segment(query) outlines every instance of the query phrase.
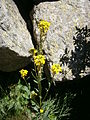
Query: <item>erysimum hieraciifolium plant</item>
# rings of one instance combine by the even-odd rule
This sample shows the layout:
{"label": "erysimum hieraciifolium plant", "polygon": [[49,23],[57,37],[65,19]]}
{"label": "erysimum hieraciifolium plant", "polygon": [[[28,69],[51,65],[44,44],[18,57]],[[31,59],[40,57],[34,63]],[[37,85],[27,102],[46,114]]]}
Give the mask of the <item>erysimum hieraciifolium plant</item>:
{"label": "erysimum hieraciifolium plant", "polygon": [[[37,50],[33,48],[30,51],[31,54],[32,52],[33,59],[35,70],[36,75],[34,75],[35,80],[34,81],[37,85],[37,89],[35,89],[35,91],[30,92],[33,93],[33,96],[38,96],[39,100],[39,104],[35,98],[37,97],[31,97],[31,100],[33,107],[34,105],[33,109],[38,112],[39,118],[37,118],[43,120],[47,118],[48,119],[50,119],[50,115],[51,117],[52,115],[55,120],[57,118],[54,118],[54,112],[55,108],[53,107],[51,107],[51,106],[55,106],[53,105],[54,101],[53,99],[52,102],[53,100],[52,105],[50,103],[50,100],[46,100],[48,93],[50,89],[51,85],[53,81],[51,80],[49,81],[48,79],[48,85],[49,85],[46,91],[46,95],[45,93],[44,97],[42,97],[42,85],[41,83],[44,78],[42,76],[43,72],[43,68],[45,64],[46,59],[44,54],[43,53],[43,47],[42,45],[45,39],[45,37],[47,33],[47,32],[49,29],[51,23],[44,20],[41,20],[40,22],[39,20],[38,27],[40,31],[40,42],[38,50]],[[58,72],[62,72],[62,70],[59,64],[53,64],[51,68],[51,71],[53,75],[54,77],[54,75],[60,73]],[[53,112],[50,112],[50,108],[52,109],[51,111]],[[47,106],[46,104],[47,102]],[[51,105],[50,107],[49,105],[50,105]],[[43,107],[44,105],[44,109]]]}
{"label": "erysimum hieraciifolium plant", "polygon": [[[6,116],[10,115],[11,116],[13,114],[17,115],[24,114],[28,119],[29,120],[57,120],[63,118],[63,116],[67,116],[68,114],[69,108],[67,107],[66,98],[64,98],[64,101],[62,105],[61,104],[59,108],[58,109],[59,103],[57,107],[56,103],[56,99],[52,99],[48,96],[49,94],[48,94],[51,87],[53,81],[52,79],[48,80],[48,88],[44,89],[46,90],[46,94],[45,92],[44,95],[43,95],[42,82],[45,78],[43,78],[43,68],[46,63],[46,58],[43,52],[43,46],[42,46],[45,39],[45,37],[49,29],[51,23],[44,20],[40,20],[38,24],[38,27],[40,31],[40,43],[37,49],[34,48],[30,49],[30,53],[32,54],[32,59],[34,64],[34,68],[31,72],[33,76],[33,80],[35,84],[35,89],[34,87],[32,91],[31,89],[31,85],[27,80],[30,78],[28,70],[24,69],[21,69],[19,72],[21,76],[21,78],[18,82],[18,83],[11,87],[10,88],[10,93],[7,95],[1,100],[0,101],[0,106],[1,110],[0,111],[0,115],[3,119],[1,120],[7,120],[6,117]],[[53,77],[60,72],[62,72],[62,69],[60,65],[61,64],[55,63],[54,62],[50,69],[51,73],[52,73]],[[36,74],[33,74],[33,70],[34,72]],[[48,97],[48,99],[47,100],[47,95]],[[27,77],[28,74],[29,77]],[[59,116],[56,115],[60,114],[59,115]],[[42,98],[42,94],[43,96]]]}
{"label": "erysimum hieraciifolium plant", "polygon": [[[50,119],[49,117],[54,118],[54,116],[56,120],[56,117],[54,113],[55,108],[54,107],[50,107],[55,105],[54,104],[55,100],[49,100],[51,99],[46,100],[48,93],[50,89],[51,85],[53,81],[54,80],[48,80],[49,85],[47,89],[46,94],[42,97],[43,92],[42,89],[42,85],[41,83],[44,78],[42,77],[44,64],[45,64],[45,59],[46,61],[45,55],[42,54],[38,52],[39,51],[35,49],[31,49],[32,54],[33,52],[32,56],[33,54],[33,59],[35,70],[34,70],[36,74],[37,75],[33,75],[35,79],[34,80],[35,84],[37,84],[37,89],[34,90],[36,91],[32,91],[30,92],[34,94],[30,96],[34,96],[29,98],[31,98],[32,105],[34,106],[33,108],[36,112],[37,110],[36,116],[34,116],[35,119],[37,115],[37,113],[39,118],[37,119],[43,120],[47,118],[47,120],[51,120]],[[54,78],[54,75],[60,73],[58,72],[62,72],[62,70],[59,64],[53,64],[51,68],[51,72],[52,72]],[[35,100],[35,96],[38,96],[39,100],[39,104],[37,101],[38,100]],[[37,51],[37,53],[35,52],[33,51]],[[52,112],[49,111],[51,110]],[[50,104],[51,106],[49,106]],[[34,54],[35,53],[37,54]],[[52,105],[51,104],[52,102]]]}
{"label": "erysimum hieraciifolium plant", "polygon": [[[32,91],[30,92],[34,94],[30,96],[34,96],[35,97],[29,97],[31,98],[31,102],[34,107],[32,108],[38,113],[39,117],[38,119],[42,120],[46,119],[46,116],[49,120],[48,115],[50,118],[49,114],[51,114],[51,112],[49,112],[48,111],[50,111],[50,108],[49,109],[46,109],[46,108],[50,107],[48,105],[50,104],[50,100],[46,100],[48,93],[50,89],[51,85],[53,81],[51,80],[47,82],[49,82],[48,86],[49,85],[46,91],[46,95],[45,93],[44,97],[42,97],[43,92],[42,89],[42,85],[41,83],[44,78],[42,76],[43,72],[43,68],[45,64],[46,60],[45,55],[43,53],[43,48],[42,44],[45,38],[44,36],[45,36],[49,28],[50,24],[49,22],[43,20],[39,21],[38,26],[38,27],[40,31],[40,42],[38,50],[34,49],[35,48],[30,49],[30,53],[32,53],[33,58],[35,75],[33,75],[35,79],[34,81],[36,85],[37,83],[37,89],[36,87],[35,91]],[[62,70],[59,64],[53,64],[51,68],[51,71],[53,75],[54,77],[54,75],[60,73],[58,72],[62,72]],[[37,96],[39,98],[39,102],[36,102],[38,101],[34,98],[36,98],[35,96]],[[46,104],[45,101],[47,102],[47,104],[45,107],[44,104]],[[46,113],[46,110],[47,110],[47,116],[46,114],[45,116]],[[51,110],[52,111],[56,110],[55,109],[55,107],[54,110]],[[43,109],[43,105],[44,107],[45,109]],[[52,109],[53,109],[53,107],[51,107]],[[34,117],[35,118],[37,115]],[[53,101],[52,103],[54,103]]]}
{"label": "erysimum hieraciifolium plant", "polygon": [[[28,70],[24,69],[21,69],[19,72],[21,76],[22,79],[19,80],[17,84],[11,87],[10,86],[10,91],[9,95],[6,96],[3,100],[7,104],[4,104],[1,100],[0,102],[3,103],[1,107],[1,108],[0,112],[5,115],[7,116],[10,112],[10,114],[13,113],[18,114],[23,113],[31,120],[57,120],[58,117],[56,115],[58,112],[58,105],[57,108],[55,104],[56,100],[55,99],[51,99],[48,95],[48,94],[52,84],[53,80],[47,80],[48,82],[48,88],[46,89],[46,93],[43,95],[42,85],[42,80],[46,79],[44,78],[43,77],[43,68],[46,62],[46,58],[43,52],[43,47],[42,45],[45,39],[46,34],[49,29],[51,23],[44,20],[40,20],[38,24],[38,27],[40,31],[40,43],[38,48],[36,49],[34,48],[30,49],[30,53],[32,54],[32,58],[34,65],[34,69],[32,69],[31,73],[32,73],[34,80],[33,80],[35,84],[35,89],[34,87],[32,91],[31,88],[31,86],[29,82],[27,81],[29,77],[27,77],[27,75],[29,76],[29,74]],[[57,63],[53,63],[50,70],[53,76],[53,77],[60,72],[62,72],[62,70],[61,66]],[[63,115],[67,115],[66,112],[68,112],[66,108],[64,106],[66,105],[63,105],[60,109],[60,115],[61,117],[64,112],[65,114]],[[33,75],[33,70],[36,73],[34,74]],[[66,104],[66,102],[62,103],[65,104]],[[48,100],[47,97],[47,95],[48,96]],[[66,100],[65,98],[64,101]],[[42,98],[42,94],[43,96]]]}

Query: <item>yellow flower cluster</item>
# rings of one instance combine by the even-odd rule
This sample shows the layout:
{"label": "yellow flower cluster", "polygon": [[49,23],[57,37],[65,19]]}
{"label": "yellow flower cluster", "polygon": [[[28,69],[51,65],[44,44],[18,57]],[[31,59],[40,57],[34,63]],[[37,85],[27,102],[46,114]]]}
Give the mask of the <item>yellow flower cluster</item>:
{"label": "yellow flower cluster", "polygon": [[40,67],[45,64],[45,56],[43,55],[36,55],[38,56],[34,56],[34,61],[35,65]]}
{"label": "yellow flower cluster", "polygon": [[35,56],[38,51],[34,48],[31,48],[29,52],[34,56]]}
{"label": "yellow flower cluster", "polygon": [[21,75],[21,76],[24,80],[26,75],[27,77],[28,71],[23,69],[19,71]]}
{"label": "yellow flower cluster", "polygon": [[42,109],[40,109],[40,113],[43,113],[45,111]]}
{"label": "yellow flower cluster", "polygon": [[38,24],[38,28],[39,28],[41,33],[47,33],[48,30],[50,26],[50,23],[44,20],[41,20]]}
{"label": "yellow flower cluster", "polygon": [[58,72],[62,72],[62,69],[59,64],[53,64],[51,68],[52,74],[54,75],[60,73]]}

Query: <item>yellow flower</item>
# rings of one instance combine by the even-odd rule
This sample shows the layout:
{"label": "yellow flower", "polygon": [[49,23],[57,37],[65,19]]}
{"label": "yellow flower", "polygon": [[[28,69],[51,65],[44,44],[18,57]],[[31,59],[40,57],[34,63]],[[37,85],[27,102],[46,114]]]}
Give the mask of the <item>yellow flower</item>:
{"label": "yellow flower", "polygon": [[40,22],[39,20],[38,27],[41,33],[47,33],[48,30],[50,26],[50,23],[44,20],[41,20]]}
{"label": "yellow flower", "polygon": [[43,113],[45,111],[42,109],[40,109],[40,113]]}
{"label": "yellow flower", "polygon": [[62,72],[62,69],[59,64],[53,64],[51,68],[52,74],[54,75],[60,73],[58,72]]}
{"label": "yellow flower", "polygon": [[38,95],[35,91],[32,91],[30,95],[30,98],[33,99]]}
{"label": "yellow flower", "polygon": [[29,52],[34,56],[35,56],[38,51],[34,48],[31,48]]}
{"label": "yellow flower", "polygon": [[34,61],[35,65],[40,67],[45,64],[45,56],[43,55],[36,55],[38,56],[34,56]]}
{"label": "yellow flower", "polygon": [[27,77],[28,71],[23,69],[19,71],[21,75],[21,76],[24,80],[26,75]]}

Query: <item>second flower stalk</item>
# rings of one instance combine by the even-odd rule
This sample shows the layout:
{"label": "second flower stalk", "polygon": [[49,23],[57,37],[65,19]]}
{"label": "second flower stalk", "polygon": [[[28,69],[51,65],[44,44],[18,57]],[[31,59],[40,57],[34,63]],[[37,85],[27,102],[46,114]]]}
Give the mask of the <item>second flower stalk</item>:
{"label": "second flower stalk", "polygon": [[[46,59],[44,55],[39,54],[37,55],[33,55],[33,61],[36,69],[34,70],[36,70],[35,73],[37,73],[36,76],[36,78],[38,86],[39,96],[40,100],[40,104],[39,105],[41,106],[39,106],[41,110],[42,103],[45,99],[47,96],[50,89],[51,85],[53,81],[51,79],[50,84],[50,85],[45,95],[43,101],[42,98],[42,87],[41,82],[43,78],[42,77],[43,69],[45,62]],[[59,73],[62,72],[62,69],[59,64],[55,63],[57,64],[54,63],[51,67],[51,70],[50,70],[54,78],[54,75]],[[34,51],[38,51],[37,50],[33,48]]]}

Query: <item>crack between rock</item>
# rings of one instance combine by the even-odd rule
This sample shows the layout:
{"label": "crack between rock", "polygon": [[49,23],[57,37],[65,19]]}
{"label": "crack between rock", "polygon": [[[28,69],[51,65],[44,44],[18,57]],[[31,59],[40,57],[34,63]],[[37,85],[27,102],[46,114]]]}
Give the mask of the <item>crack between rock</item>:
{"label": "crack between rock", "polygon": [[26,24],[27,29],[30,34],[31,38],[31,40],[35,48],[36,48],[36,43],[33,32],[33,24],[31,19],[29,15],[31,10],[33,9],[34,5],[33,0],[29,1],[31,0],[24,1],[24,0],[17,1],[19,0],[13,0],[16,5],[18,9],[20,14],[24,20]]}

